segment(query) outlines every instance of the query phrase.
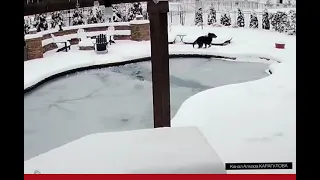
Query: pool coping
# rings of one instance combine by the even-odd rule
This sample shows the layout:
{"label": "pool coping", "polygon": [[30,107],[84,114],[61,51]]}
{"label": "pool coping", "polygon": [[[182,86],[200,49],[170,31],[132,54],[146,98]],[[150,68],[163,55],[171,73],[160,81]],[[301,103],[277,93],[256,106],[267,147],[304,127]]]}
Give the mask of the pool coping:
{"label": "pool coping", "polygon": [[[76,68],[71,69],[61,72],[52,75],[47,77],[28,87],[24,89],[24,93],[25,95],[30,92],[50,81],[55,79],[66,75],[93,69],[98,69],[116,66],[121,66],[123,65],[135,63],[149,61],[151,60],[151,56],[146,56],[148,57],[142,57],[130,60],[124,61],[115,62],[100,64],[92,65]],[[213,58],[231,60],[235,61],[237,57],[231,57],[215,55],[203,54],[169,54],[169,58]]]}

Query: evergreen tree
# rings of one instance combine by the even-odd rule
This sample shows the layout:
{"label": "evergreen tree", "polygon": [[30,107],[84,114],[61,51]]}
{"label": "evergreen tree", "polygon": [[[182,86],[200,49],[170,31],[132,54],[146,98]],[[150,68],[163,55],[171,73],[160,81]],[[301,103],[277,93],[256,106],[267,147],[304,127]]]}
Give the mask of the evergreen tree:
{"label": "evergreen tree", "polygon": [[265,7],[270,8],[274,7],[273,6],[273,3],[272,5],[271,0],[267,0],[265,4]]}
{"label": "evergreen tree", "polygon": [[283,33],[281,32],[286,32],[288,31],[290,27],[290,23],[287,15],[285,12],[278,11],[278,12],[272,15],[271,18],[271,24],[273,29],[278,32]]}
{"label": "evergreen tree", "polygon": [[211,25],[217,22],[216,17],[216,11],[212,3],[209,10],[208,19],[208,20],[207,24],[210,25]]}
{"label": "evergreen tree", "polygon": [[263,12],[262,19],[262,29],[266,29],[269,30],[270,28],[269,14],[266,8]]}
{"label": "evergreen tree", "polygon": [[296,12],[295,10],[291,10],[289,11],[290,27],[288,29],[290,35],[295,35],[296,33]]}
{"label": "evergreen tree", "polygon": [[229,12],[225,12],[221,13],[220,23],[225,26],[230,26],[231,24],[231,18]]}
{"label": "evergreen tree", "polygon": [[72,25],[80,25],[85,24],[84,19],[84,17],[82,11],[80,11],[78,7],[76,7],[73,13],[72,19],[71,23],[72,21]]}
{"label": "evergreen tree", "polygon": [[250,28],[258,28],[258,20],[257,15],[255,11],[252,11],[250,17]]}
{"label": "evergreen tree", "polygon": [[127,19],[129,21],[134,20],[137,15],[142,15],[142,10],[143,12],[142,6],[140,2],[136,2],[138,3],[133,3],[131,7],[129,9]]}
{"label": "evergreen tree", "polygon": [[237,25],[239,27],[244,27],[245,25],[244,19],[244,15],[241,9],[239,7],[238,10]]}
{"label": "evergreen tree", "polygon": [[198,7],[198,9],[195,13],[195,25],[200,26],[204,25],[203,24],[203,14],[201,6],[199,9]]}

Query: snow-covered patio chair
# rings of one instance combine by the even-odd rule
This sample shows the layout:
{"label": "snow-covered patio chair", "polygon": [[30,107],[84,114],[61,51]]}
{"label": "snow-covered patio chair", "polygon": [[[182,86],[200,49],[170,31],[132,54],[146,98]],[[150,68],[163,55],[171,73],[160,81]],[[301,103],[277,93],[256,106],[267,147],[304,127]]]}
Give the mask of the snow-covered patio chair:
{"label": "snow-covered patio chair", "polygon": [[112,43],[115,44],[114,37],[115,33],[115,29],[114,26],[109,26],[106,31],[106,36],[108,40],[108,44],[109,42],[111,46]]}
{"label": "snow-covered patio chair", "polygon": [[53,42],[57,45],[58,49],[57,52],[59,52],[65,50],[66,52],[71,49],[70,48],[71,45],[69,41],[65,39],[59,37],[55,37],[52,33],[51,36],[53,40]]}
{"label": "snow-covered patio chair", "polygon": [[77,33],[77,37],[79,40],[80,41],[89,41],[87,42],[91,41],[89,42],[95,42],[95,39],[88,38],[87,35],[87,33],[83,30],[85,29],[78,29]]}
{"label": "snow-covered patio chair", "polygon": [[91,49],[91,46],[93,50],[94,49],[94,45],[96,40],[94,39],[88,38],[86,32],[85,33],[84,29],[78,29],[77,33],[77,37],[79,40],[79,41],[78,45],[80,50],[83,49]]}

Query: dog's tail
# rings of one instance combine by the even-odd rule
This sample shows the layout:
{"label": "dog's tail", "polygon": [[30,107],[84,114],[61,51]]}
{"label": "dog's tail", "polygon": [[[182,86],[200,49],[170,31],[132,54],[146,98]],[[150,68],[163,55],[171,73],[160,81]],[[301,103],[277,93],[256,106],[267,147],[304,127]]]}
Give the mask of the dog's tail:
{"label": "dog's tail", "polygon": [[194,49],[194,45],[198,42],[197,41],[196,39],[193,43],[193,47]]}

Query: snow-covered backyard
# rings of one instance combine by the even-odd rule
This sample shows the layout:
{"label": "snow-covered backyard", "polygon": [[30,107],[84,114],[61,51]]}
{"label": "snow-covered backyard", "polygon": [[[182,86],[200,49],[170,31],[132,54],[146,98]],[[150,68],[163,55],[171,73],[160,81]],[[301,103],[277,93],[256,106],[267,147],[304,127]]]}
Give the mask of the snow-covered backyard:
{"label": "snow-covered backyard", "polygon": [[[294,170],[274,170],[228,171],[228,173],[295,173],[296,149],[295,113],[296,103],[296,41],[295,36],[290,36],[267,30],[257,29],[214,27],[204,27],[203,31],[200,27],[179,26],[172,26],[169,34],[185,34],[194,36],[212,32],[219,36],[232,37],[232,44],[225,46],[213,46],[207,49],[199,49],[181,43],[168,45],[170,54],[204,54],[235,57],[236,61],[270,63],[269,69],[273,73],[265,78],[253,81],[217,87],[200,92],[184,101],[172,120],[172,126],[176,127],[183,126],[197,126],[220,157],[224,163],[249,162],[293,162]],[[53,50],[44,54],[44,58],[24,62],[24,89],[28,88],[47,77],[68,70],[81,67],[123,61],[150,56],[150,42],[117,41],[115,45],[110,46],[109,54],[98,55],[93,51],[78,51],[75,44],[70,52],[63,52],[57,53]],[[277,49],[273,46],[277,41],[286,43],[285,49]],[[270,62],[259,58],[269,58]],[[37,157],[33,159],[34,163]]]}

